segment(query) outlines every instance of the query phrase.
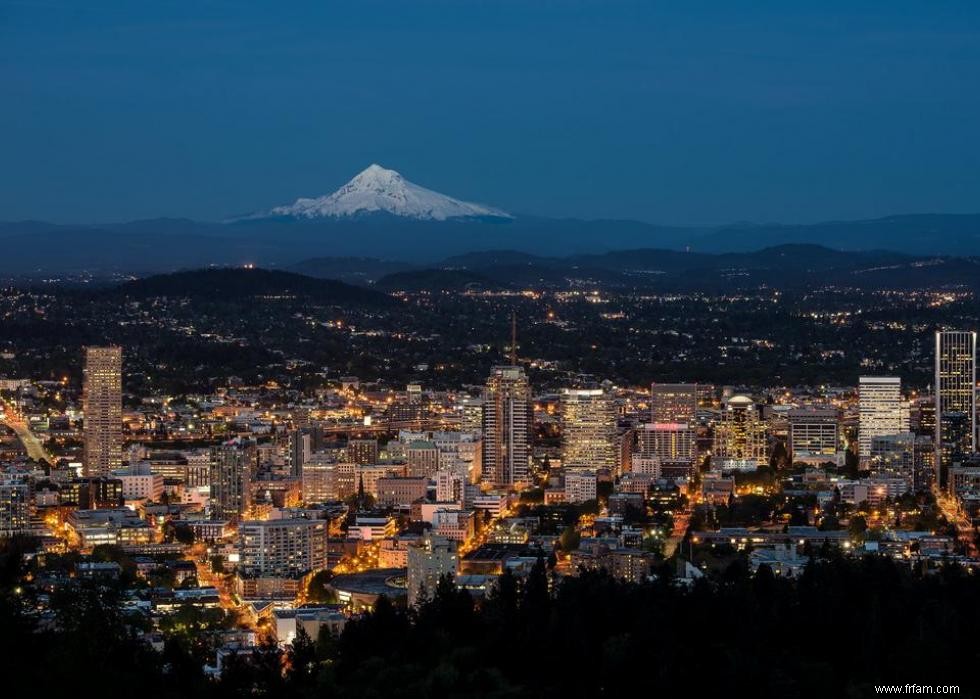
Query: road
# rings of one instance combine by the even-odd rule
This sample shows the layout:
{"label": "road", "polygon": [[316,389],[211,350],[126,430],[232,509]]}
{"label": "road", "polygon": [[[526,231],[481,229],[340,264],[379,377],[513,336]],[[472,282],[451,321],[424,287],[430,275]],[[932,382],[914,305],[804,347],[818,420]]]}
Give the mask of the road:
{"label": "road", "polygon": [[936,497],[937,503],[940,509],[949,522],[955,526],[958,540],[966,547],[968,554],[972,557],[976,557],[978,552],[975,540],[975,529],[966,515],[959,507],[955,499],[944,493],[939,492]]}
{"label": "road", "polygon": [[54,464],[56,460],[47,453],[39,439],[31,432],[26,423],[19,419],[13,407],[4,402],[0,402],[0,423],[14,431],[26,450],[29,458],[39,461],[46,461],[50,464]]}
{"label": "road", "polygon": [[673,530],[666,540],[664,551],[664,557],[669,558],[675,553],[683,540],[689,525],[691,510],[686,508],[684,511],[675,513],[673,521],[674,525]]}

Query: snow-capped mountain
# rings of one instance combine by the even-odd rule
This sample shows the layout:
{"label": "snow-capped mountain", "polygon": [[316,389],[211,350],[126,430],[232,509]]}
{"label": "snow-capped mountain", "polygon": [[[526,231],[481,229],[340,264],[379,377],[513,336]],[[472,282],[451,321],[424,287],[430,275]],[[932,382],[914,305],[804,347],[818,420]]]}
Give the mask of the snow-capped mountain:
{"label": "snow-capped mountain", "polygon": [[408,181],[396,171],[372,164],[332,194],[314,198],[299,198],[292,204],[273,208],[264,216],[291,217],[304,219],[352,217],[356,215],[382,212],[411,219],[442,221],[459,218],[513,218],[510,214],[498,209],[459,200],[422,187]]}

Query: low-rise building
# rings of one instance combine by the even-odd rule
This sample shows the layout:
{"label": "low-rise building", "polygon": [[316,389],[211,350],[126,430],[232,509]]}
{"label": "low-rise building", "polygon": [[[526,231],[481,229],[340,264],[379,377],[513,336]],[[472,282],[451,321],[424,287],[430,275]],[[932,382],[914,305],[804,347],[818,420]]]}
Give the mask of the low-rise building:
{"label": "low-rise building", "polygon": [[565,472],[565,501],[574,504],[595,500],[597,497],[597,477],[594,471],[572,469]]}
{"label": "low-rise building", "polygon": [[408,588],[408,599],[412,605],[431,595],[443,575],[455,576],[458,571],[458,558],[456,541],[443,537],[427,535],[409,549],[407,574]]}

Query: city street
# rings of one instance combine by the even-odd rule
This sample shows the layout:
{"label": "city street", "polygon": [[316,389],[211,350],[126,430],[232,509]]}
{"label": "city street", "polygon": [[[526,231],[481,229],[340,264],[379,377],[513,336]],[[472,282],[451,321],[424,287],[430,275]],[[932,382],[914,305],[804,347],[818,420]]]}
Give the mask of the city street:
{"label": "city street", "polygon": [[0,401],[0,423],[14,431],[26,450],[29,457],[36,461],[46,461],[52,464],[56,461],[47,453],[39,439],[31,432],[26,423],[20,417],[15,407],[4,401]]}

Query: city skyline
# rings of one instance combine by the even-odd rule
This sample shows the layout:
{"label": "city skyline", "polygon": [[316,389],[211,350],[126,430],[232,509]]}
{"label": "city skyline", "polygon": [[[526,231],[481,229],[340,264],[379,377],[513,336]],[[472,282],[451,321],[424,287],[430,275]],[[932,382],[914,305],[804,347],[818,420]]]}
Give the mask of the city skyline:
{"label": "city skyline", "polygon": [[0,335],[0,642],[6,692],[69,697],[90,677],[108,699],[345,698],[563,699],[630,696],[647,684],[654,695],[812,699],[917,694],[980,697],[975,630],[980,627],[980,434],[976,343],[980,324],[980,90],[980,5],[956,0],[934,3],[599,0],[382,0],[270,3],[15,0],[0,7]]}
{"label": "city skyline", "polygon": [[[575,581],[605,575],[641,590],[657,579],[682,589],[702,578],[717,586],[734,570],[709,562],[717,559],[794,587],[836,555],[849,563],[872,555],[903,570],[944,572],[947,567],[980,568],[976,527],[980,464],[968,415],[977,395],[975,331],[944,327],[929,334],[933,346],[923,379],[936,379],[934,396],[893,376],[861,375],[848,386],[715,385],[686,370],[694,382],[614,382],[580,372],[560,372],[532,355],[535,323],[524,321],[520,347],[515,340],[516,313],[510,312],[510,338],[493,350],[471,345],[470,358],[483,383],[434,387],[419,379],[395,387],[378,375],[331,372],[299,390],[284,373],[252,385],[229,373],[179,397],[143,387],[134,402],[132,388],[143,374],[136,350],[122,345],[79,348],[85,369],[82,383],[3,379],[4,419],[14,434],[0,443],[0,546],[43,531],[53,556],[75,555],[78,580],[122,580],[132,564],[149,583],[149,622],[169,634],[173,604],[166,595],[180,595],[182,605],[232,614],[275,599],[270,619],[239,622],[286,654],[303,642],[299,629],[340,639],[388,599],[426,615],[449,594],[461,594],[482,615],[513,578],[523,593],[539,584],[560,598]],[[219,646],[204,670],[215,688],[230,681],[229,654],[259,652],[253,642],[234,640]],[[110,432],[122,456],[115,468],[92,471],[92,446],[102,449]],[[33,462],[26,449],[40,435],[53,456]],[[554,324],[559,314],[549,312],[539,322]],[[936,313],[930,296],[916,301]],[[590,294],[586,305],[604,305]]]}

